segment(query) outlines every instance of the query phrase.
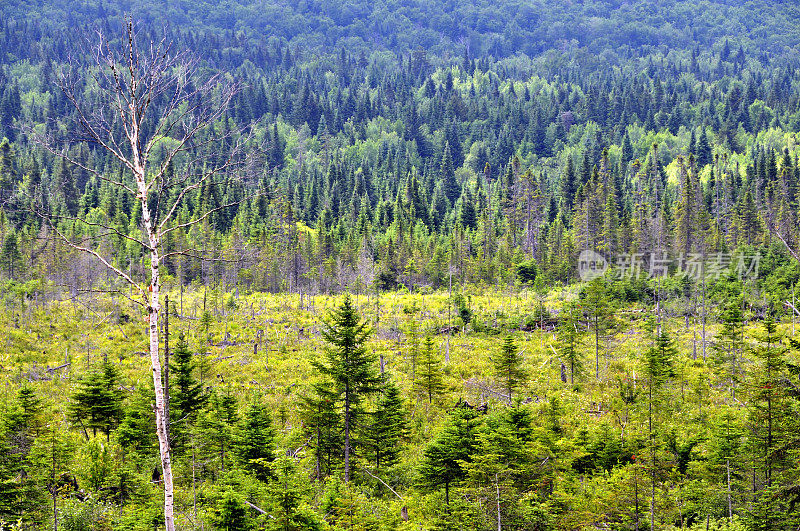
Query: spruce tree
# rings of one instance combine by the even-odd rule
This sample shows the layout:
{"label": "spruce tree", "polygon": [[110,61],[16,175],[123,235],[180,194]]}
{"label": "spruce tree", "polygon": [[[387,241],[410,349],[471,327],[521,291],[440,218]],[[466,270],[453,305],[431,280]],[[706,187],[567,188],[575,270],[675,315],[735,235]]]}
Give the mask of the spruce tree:
{"label": "spruce tree", "polygon": [[374,354],[367,350],[365,345],[372,331],[366,322],[362,321],[349,295],[346,295],[341,305],[330,312],[323,322],[322,336],[328,344],[325,362],[313,362],[314,367],[323,375],[330,378],[337,400],[341,402],[343,409],[344,433],[344,481],[349,482],[350,478],[353,441],[353,430],[358,420],[361,405],[365,398],[379,390],[381,382],[375,367],[376,360]]}
{"label": "spruce tree", "polygon": [[450,502],[450,486],[466,478],[466,471],[463,464],[471,462],[476,443],[477,428],[480,421],[474,409],[462,407],[453,409],[444,426],[435,439],[425,448],[419,470],[423,486],[428,488],[435,489],[443,485],[445,489],[445,501],[449,508]]}
{"label": "spruce tree", "polygon": [[461,189],[456,179],[451,152],[450,144],[446,142],[445,146],[440,171],[443,191],[452,206],[461,194]]}
{"label": "spruce tree", "polygon": [[275,458],[275,432],[266,405],[255,402],[248,406],[244,414],[241,427],[234,448],[240,466],[260,480],[265,481],[273,477],[271,465]]}
{"label": "spruce tree", "polygon": [[520,384],[524,383],[527,375],[522,366],[523,359],[514,342],[513,337],[509,334],[505,338],[499,355],[492,360],[494,366],[495,376],[502,382],[510,404],[512,401],[512,393]]}
{"label": "spruce tree", "polygon": [[332,473],[334,466],[334,457],[340,456],[342,452],[341,419],[336,402],[336,393],[323,383],[318,383],[311,386],[311,391],[300,398],[300,408],[305,434],[310,440],[309,445],[313,452],[315,459],[315,477],[320,479]]}
{"label": "spruce tree", "polygon": [[88,441],[88,429],[94,434],[99,430],[109,438],[111,432],[119,423],[122,418],[122,398],[119,388],[119,375],[117,369],[107,361],[103,366],[90,372],[78,383],[76,391],[72,394],[68,409],[70,419],[81,427]]}
{"label": "spruce tree", "polygon": [[172,387],[170,397],[170,413],[172,418],[171,423],[175,429],[171,429],[173,444],[180,444],[182,435],[185,430],[184,426],[188,427],[194,424],[197,414],[205,405],[207,398],[203,391],[203,387],[194,376],[196,366],[194,355],[190,350],[184,334],[180,334],[176,345],[171,354],[170,370],[172,374]]}
{"label": "spruce tree", "polygon": [[600,278],[595,278],[589,282],[583,291],[581,304],[588,316],[589,322],[593,332],[594,338],[596,369],[595,377],[599,379],[599,361],[600,341],[602,336],[613,326],[615,312],[610,299],[608,289],[604,279]]}
{"label": "spruce tree", "polygon": [[582,336],[583,336],[581,319],[582,313],[577,305],[573,304],[567,304],[562,311],[562,317],[559,321],[556,334],[556,350],[565,361],[569,369],[570,377],[570,384],[574,384],[575,377],[583,373],[584,369],[584,357],[581,351]]}
{"label": "spruce tree", "polygon": [[[656,502],[656,485],[658,469],[657,464],[657,451],[655,418],[660,400],[660,390],[668,378],[674,375],[674,361],[677,351],[672,340],[664,330],[656,330],[653,337],[653,343],[644,353],[644,371],[647,378],[648,394],[648,433],[650,453],[650,474],[651,484],[650,509],[651,529],[654,529]],[[648,325],[651,329],[655,329],[655,323],[651,321]]]}
{"label": "spruce tree", "polygon": [[304,500],[305,496],[311,492],[307,477],[296,465],[293,458],[285,455],[277,458],[273,464],[275,480],[269,482],[267,486],[268,503],[270,508],[269,513],[272,517],[265,522],[267,531],[299,531],[303,530],[314,531],[321,530],[323,525],[321,519],[317,514]]}
{"label": "spruce tree", "polygon": [[417,376],[414,382],[414,387],[418,394],[425,396],[430,403],[444,392],[445,388],[443,381],[442,363],[438,355],[438,350],[435,346],[430,335],[425,337],[420,354],[417,372]]}
{"label": "spruce tree", "polygon": [[736,399],[736,389],[739,377],[739,368],[744,348],[744,321],[742,309],[742,298],[738,296],[729,296],[720,319],[723,327],[713,347],[715,363],[726,375],[732,398]]}
{"label": "spruce tree", "polygon": [[408,428],[406,418],[407,412],[399,388],[389,377],[383,385],[381,396],[377,404],[377,408],[373,415],[373,421],[367,432],[367,437],[376,469],[387,468],[392,466],[398,462],[402,442],[406,436]]}

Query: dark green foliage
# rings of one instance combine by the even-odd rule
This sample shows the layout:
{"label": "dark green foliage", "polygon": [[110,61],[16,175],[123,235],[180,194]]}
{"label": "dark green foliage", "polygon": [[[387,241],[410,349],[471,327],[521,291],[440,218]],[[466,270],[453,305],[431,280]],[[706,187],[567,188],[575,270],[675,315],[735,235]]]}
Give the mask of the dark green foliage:
{"label": "dark green foliage", "polygon": [[325,385],[317,384],[312,386],[311,392],[301,397],[300,402],[301,415],[304,421],[305,433],[309,440],[309,445],[315,455],[315,477],[320,478],[330,475],[339,466],[339,462],[342,452],[341,420],[335,394]]}
{"label": "dark green foliage", "polygon": [[245,531],[251,528],[250,522],[247,517],[247,510],[240,494],[230,490],[226,490],[223,494],[219,502],[214,520],[214,528],[226,531]]}
{"label": "dark green foliage", "polygon": [[225,471],[230,463],[229,453],[236,440],[235,435],[236,427],[239,421],[239,417],[237,409],[237,398],[231,394],[229,389],[225,389],[223,393],[215,390],[211,394],[206,408],[201,414],[198,420],[198,428],[202,444],[197,445],[212,458],[218,459],[219,470]]}
{"label": "dark green foliage", "polygon": [[82,429],[88,438],[88,429],[94,434],[99,430],[107,436],[117,427],[123,416],[122,397],[119,387],[119,377],[117,368],[110,363],[106,362],[102,366],[91,371],[79,382],[68,406],[71,421],[75,423]]}
{"label": "dark green foliage", "polygon": [[604,278],[596,278],[591,280],[581,293],[581,307],[587,315],[587,320],[593,333],[596,365],[595,368],[595,377],[599,378],[599,363],[601,339],[604,335],[614,324],[615,309],[614,309],[610,295],[609,289]]}
{"label": "dark green foliage", "polygon": [[387,378],[381,389],[381,393],[376,406],[376,410],[373,414],[372,424],[366,430],[366,440],[376,469],[388,468],[398,463],[403,442],[407,435],[407,412],[403,398],[397,385],[392,379]]}
{"label": "dark green foliage", "polygon": [[517,267],[517,275],[522,282],[527,283],[533,283],[536,279],[538,272],[538,267],[535,261],[527,261],[520,263]]}
{"label": "dark green foliage", "polygon": [[[800,268],[785,247],[798,248],[798,108],[798,11],[787,2],[689,2],[449,2],[236,2],[236,9],[207,3],[33,2],[22,0],[0,6],[0,207],[0,290],[5,308],[0,457],[0,519],[23,517],[25,529],[51,528],[50,500],[60,504],[60,528],[153,528],[160,514],[151,384],[133,352],[141,351],[141,322],[124,298],[132,288],[62,241],[85,246],[133,277],[149,265],[131,240],[142,237],[141,199],[127,191],[132,172],[75,129],[76,110],[56,84],[72,57],[75,86],[92,116],[113,116],[98,106],[91,54],[78,53],[75,35],[118,35],[122,12],[132,12],[141,42],[173,40],[173,49],[196,52],[203,68],[190,84],[218,79],[215,96],[231,85],[241,89],[212,126],[226,137],[216,144],[205,130],[164,172],[190,186],[176,210],[176,223],[201,222],[169,232],[164,241],[163,287],[188,299],[175,319],[200,335],[197,359],[181,337],[172,355],[171,440],[182,525],[211,528],[317,529],[327,526],[343,528],[530,529],[649,528],[716,529],[796,529],[800,495],[797,355],[788,339]],[[372,288],[410,290],[421,306],[407,315],[377,299],[375,350],[351,300],[323,326],[329,350],[322,357],[316,322],[321,296],[353,290],[359,303]],[[76,385],[77,363],[58,369],[63,351],[86,332],[88,313],[125,376],[126,404],[115,377],[97,369]],[[431,337],[411,360],[411,381],[378,379],[374,352],[381,351],[386,370],[405,369],[396,335],[409,314],[425,333],[452,335],[446,369]],[[594,249],[613,263],[642,255],[642,269],[576,286],[576,260],[583,249]],[[518,402],[524,383],[519,350],[495,338],[519,327],[528,334],[533,406]],[[201,183],[195,175],[240,140],[251,159]],[[489,404],[485,417],[465,408],[445,412],[447,389]],[[649,252],[668,252],[672,278],[648,279]],[[699,256],[731,260],[733,271],[692,275]],[[75,439],[79,447],[75,463],[53,465],[54,449]],[[167,98],[156,94],[141,126],[147,139]],[[162,221],[170,202],[156,182],[147,200]],[[738,270],[737,252],[761,256],[758,276]],[[153,147],[150,169],[156,169],[176,140],[163,137]],[[586,379],[585,339],[591,333],[597,378]],[[286,293],[277,320],[259,292]],[[60,328],[51,320],[70,300],[74,321]],[[493,376],[512,401],[502,408],[490,388]],[[659,316],[659,330],[643,331],[642,316]],[[700,345],[711,345],[711,367],[695,356]],[[250,407],[247,391],[255,385],[266,392]],[[41,150],[33,131],[58,143]],[[441,304],[450,276],[457,296]],[[761,334],[752,332],[767,314],[775,317]],[[401,502],[410,510],[410,522],[401,525]],[[420,460],[420,490],[411,485]],[[253,339],[253,359],[241,350]]]}
{"label": "dark green foliage", "polygon": [[523,358],[521,354],[518,350],[511,335],[507,335],[505,338],[499,354],[493,357],[492,361],[494,366],[495,376],[502,384],[509,402],[513,401],[513,391],[526,381],[527,374],[523,366]]}
{"label": "dark green foliage", "polygon": [[561,318],[559,320],[556,336],[557,339],[555,349],[562,358],[569,372],[569,378],[570,384],[574,384],[575,377],[581,375],[584,371],[584,356],[581,350],[582,338],[584,334],[582,319],[583,315],[578,306],[574,304],[569,304],[564,307]]}
{"label": "dark green foliage", "polygon": [[445,195],[451,204],[454,204],[456,200],[459,196],[461,191],[460,187],[455,177],[455,171],[453,165],[449,143],[445,145],[440,172],[440,177]]}
{"label": "dark green foliage", "polygon": [[270,513],[273,517],[266,522],[267,529],[273,531],[311,531],[322,529],[322,521],[305,500],[310,490],[307,480],[299,471],[296,465],[290,457],[282,456],[276,459],[273,466],[275,473],[274,480],[268,483],[268,494],[270,503],[273,509]]}
{"label": "dark green foliage", "polygon": [[430,403],[444,392],[445,388],[443,381],[442,362],[438,355],[438,349],[434,344],[431,336],[426,336],[422,346],[417,366],[416,377],[414,381],[414,386],[417,393],[425,397]]}
{"label": "dark green foliage", "polygon": [[197,414],[205,405],[207,398],[200,383],[195,376],[196,366],[194,355],[191,351],[184,335],[180,334],[174,349],[171,353],[170,364],[171,377],[170,382],[171,386],[170,401],[171,435],[173,447],[177,447],[185,443],[186,434],[189,428],[195,424]]}
{"label": "dark green foliage", "polygon": [[341,305],[330,312],[324,322],[322,336],[328,344],[325,362],[314,361],[314,366],[320,373],[330,379],[332,393],[343,409],[345,466],[344,473],[345,482],[350,480],[350,456],[352,448],[352,430],[359,421],[360,407],[367,396],[379,390],[381,382],[375,366],[376,358],[366,347],[366,342],[372,331],[366,322],[362,322],[350,296],[346,294]]}
{"label": "dark green foliage", "polygon": [[477,443],[476,438],[479,419],[473,409],[461,407],[456,407],[451,412],[444,426],[434,440],[425,448],[419,470],[421,481],[425,487],[435,489],[445,486],[446,504],[450,504],[450,487],[466,477],[466,472],[462,463],[471,461],[473,452]]}
{"label": "dark green foliage", "polygon": [[262,481],[266,481],[273,476],[271,465],[275,457],[275,433],[269,414],[265,405],[258,403],[252,403],[245,409],[238,436],[235,442],[235,450],[236,456],[242,468]]}
{"label": "dark green foliage", "polygon": [[658,388],[669,378],[674,375],[674,366],[677,350],[671,338],[664,330],[655,332],[652,345],[644,351],[643,360],[645,373],[649,381],[650,388]]}

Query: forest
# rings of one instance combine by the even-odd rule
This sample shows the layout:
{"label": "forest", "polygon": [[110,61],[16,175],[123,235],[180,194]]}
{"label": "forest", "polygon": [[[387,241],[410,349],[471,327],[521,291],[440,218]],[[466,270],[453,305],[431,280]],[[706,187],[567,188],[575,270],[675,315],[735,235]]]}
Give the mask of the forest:
{"label": "forest", "polygon": [[792,2],[697,0],[475,1],[194,2],[24,0],[0,4],[0,432],[0,530],[336,530],[798,530],[800,525],[800,316],[794,288],[800,279],[800,7]]}

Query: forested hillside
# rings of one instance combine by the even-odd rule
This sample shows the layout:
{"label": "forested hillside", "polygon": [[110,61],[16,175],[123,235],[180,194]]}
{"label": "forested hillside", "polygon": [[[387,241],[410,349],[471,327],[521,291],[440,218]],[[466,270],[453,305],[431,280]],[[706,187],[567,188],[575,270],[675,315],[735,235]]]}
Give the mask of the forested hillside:
{"label": "forested hillside", "polygon": [[[800,242],[800,8],[792,2],[659,1],[531,2],[66,2],[11,2],[0,6],[0,284],[4,341],[0,477],[0,529],[154,529],[164,525],[164,494],[172,490],[165,454],[174,470],[176,529],[796,529],[800,522],[799,363],[794,323]],[[131,46],[152,60],[165,84],[142,95],[104,51]],[[125,14],[132,16],[134,40],[128,41]]]}

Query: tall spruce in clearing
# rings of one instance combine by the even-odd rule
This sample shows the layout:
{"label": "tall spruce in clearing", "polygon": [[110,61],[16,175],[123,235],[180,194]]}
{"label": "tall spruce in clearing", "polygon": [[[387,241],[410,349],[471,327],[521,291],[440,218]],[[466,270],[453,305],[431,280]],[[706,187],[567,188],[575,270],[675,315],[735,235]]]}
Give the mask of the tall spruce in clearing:
{"label": "tall spruce in clearing", "polygon": [[583,371],[584,356],[580,349],[581,345],[583,332],[581,323],[582,313],[577,305],[573,304],[567,304],[562,312],[562,317],[559,322],[556,335],[556,349],[559,355],[563,357],[569,367],[570,377],[570,384],[574,384],[574,379],[576,375],[580,375]]}
{"label": "tall spruce in clearing", "polygon": [[651,462],[650,467],[651,484],[650,511],[651,529],[655,529],[656,477],[656,431],[654,427],[654,418],[655,410],[659,402],[659,391],[668,378],[674,375],[674,359],[677,354],[677,350],[671,338],[663,329],[657,331],[655,322],[651,320],[647,325],[653,332],[653,343],[644,353],[643,359],[644,371],[647,378],[648,394],[648,430]]}
{"label": "tall spruce in clearing", "polygon": [[357,311],[349,295],[346,295],[340,307],[332,310],[323,322],[322,336],[329,345],[326,351],[326,363],[314,362],[314,366],[318,371],[332,380],[332,386],[344,410],[344,456],[345,460],[344,481],[349,483],[351,464],[353,427],[356,423],[361,403],[369,395],[379,390],[381,383],[375,367],[376,357],[366,349],[365,345],[372,331],[366,322],[361,321]]}
{"label": "tall spruce in clearing", "polygon": [[614,310],[611,302],[609,296],[608,288],[603,278],[595,278],[587,285],[582,294],[582,304],[589,318],[589,322],[593,330],[595,347],[596,374],[596,378],[599,379],[599,354],[601,338],[614,324]]}
{"label": "tall spruce in clearing", "polygon": [[387,468],[396,464],[399,460],[400,446],[408,431],[407,413],[400,390],[396,384],[391,378],[386,378],[376,410],[373,415],[373,421],[365,436],[365,441],[371,448],[371,452],[376,469]]}
{"label": "tall spruce in clearing", "polygon": [[433,400],[444,392],[445,388],[443,381],[441,361],[438,357],[438,349],[433,345],[433,340],[430,336],[426,336],[420,355],[417,377],[413,384],[418,393],[427,397],[430,405]]}
{"label": "tall spruce in clearing", "polygon": [[192,426],[198,413],[205,404],[208,397],[204,394],[202,385],[194,378],[195,363],[194,356],[189,347],[184,334],[180,333],[178,341],[171,355],[170,369],[173,373],[174,382],[172,391],[170,408],[172,429],[171,430],[171,443],[173,447],[181,445],[188,426]]}
{"label": "tall spruce in clearing", "polygon": [[508,401],[512,402],[512,394],[515,389],[525,381],[526,373],[522,366],[523,359],[514,342],[513,338],[510,334],[505,337],[500,354],[497,358],[493,359],[493,363],[496,376],[502,383],[504,388],[507,392]]}

